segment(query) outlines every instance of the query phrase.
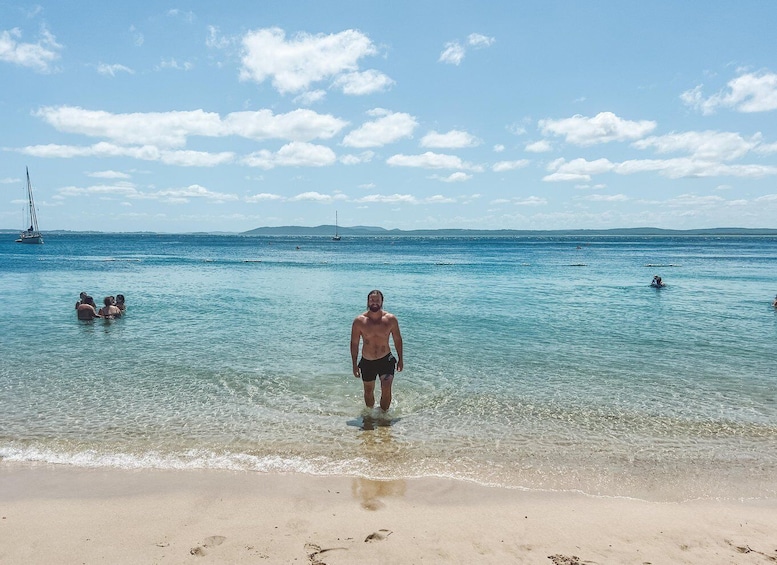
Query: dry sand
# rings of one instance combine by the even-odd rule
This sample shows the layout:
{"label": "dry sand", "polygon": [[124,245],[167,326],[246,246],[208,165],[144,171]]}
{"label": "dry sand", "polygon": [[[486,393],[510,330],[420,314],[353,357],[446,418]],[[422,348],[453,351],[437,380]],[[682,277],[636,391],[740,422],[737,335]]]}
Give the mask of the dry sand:
{"label": "dry sand", "polygon": [[517,563],[562,565],[583,564],[761,564],[777,562],[777,501],[696,501],[680,503],[659,503],[625,499],[599,498],[567,493],[543,493],[491,488],[442,479],[379,481],[354,478],[205,471],[131,471],[0,464],[0,564],[198,564],[217,563],[294,564],[356,564]]}

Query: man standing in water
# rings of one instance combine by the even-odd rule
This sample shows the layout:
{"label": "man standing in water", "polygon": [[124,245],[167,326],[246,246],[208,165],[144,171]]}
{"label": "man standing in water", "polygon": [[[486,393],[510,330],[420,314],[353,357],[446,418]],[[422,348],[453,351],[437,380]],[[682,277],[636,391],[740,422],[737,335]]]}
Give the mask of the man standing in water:
{"label": "man standing in water", "polygon": [[[395,370],[400,373],[403,369],[403,345],[397,318],[392,314],[383,310],[383,293],[379,290],[372,290],[368,295],[367,304],[368,310],[355,318],[352,325],[350,347],[354,377],[363,379],[365,405],[371,408],[375,405],[374,391],[376,379],[380,378],[381,388],[380,408],[384,411],[388,410],[392,397],[392,384]],[[389,337],[393,339],[396,352],[396,359],[390,350]],[[357,363],[360,340],[362,343],[362,359]]]}

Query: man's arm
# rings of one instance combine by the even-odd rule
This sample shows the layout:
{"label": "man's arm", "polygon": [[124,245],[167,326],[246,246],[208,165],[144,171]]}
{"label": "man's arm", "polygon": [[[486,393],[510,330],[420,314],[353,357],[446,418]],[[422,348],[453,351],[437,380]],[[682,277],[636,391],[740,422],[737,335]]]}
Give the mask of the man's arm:
{"label": "man's arm", "polygon": [[359,345],[361,334],[358,324],[358,318],[354,320],[352,325],[350,343],[350,350],[352,361],[352,368],[354,377],[360,378],[360,371],[359,371],[357,358],[358,358]]}
{"label": "man's arm", "polygon": [[396,351],[397,355],[397,363],[396,370],[400,373],[403,369],[403,343],[399,327],[398,320],[394,318],[394,322],[393,328],[391,333]]}

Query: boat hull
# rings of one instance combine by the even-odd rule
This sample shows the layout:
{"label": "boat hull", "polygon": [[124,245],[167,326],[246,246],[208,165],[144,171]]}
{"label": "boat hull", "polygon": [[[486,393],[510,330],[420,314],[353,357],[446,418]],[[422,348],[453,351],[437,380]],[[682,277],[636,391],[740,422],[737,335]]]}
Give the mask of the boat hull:
{"label": "boat hull", "polygon": [[16,241],[17,243],[30,244],[42,244],[44,243],[42,235],[38,233],[31,234],[23,233]]}

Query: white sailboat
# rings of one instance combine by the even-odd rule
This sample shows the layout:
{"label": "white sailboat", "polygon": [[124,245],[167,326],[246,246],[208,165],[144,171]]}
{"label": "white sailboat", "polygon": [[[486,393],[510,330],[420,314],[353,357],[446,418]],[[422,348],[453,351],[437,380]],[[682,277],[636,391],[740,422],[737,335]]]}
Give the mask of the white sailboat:
{"label": "white sailboat", "polygon": [[337,210],[336,213],[335,233],[335,234],[332,238],[333,241],[340,241],[341,237],[338,232],[338,227]]}
{"label": "white sailboat", "polygon": [[21,232],[19,238],[15,241],[19,243],[36,244],[44,244],[43,237],[38,227],[36,211],[34,203],[32,188],[28,169],[26,169],[27,183],[28,209],[28,215],[27,219],[30,227]]}

